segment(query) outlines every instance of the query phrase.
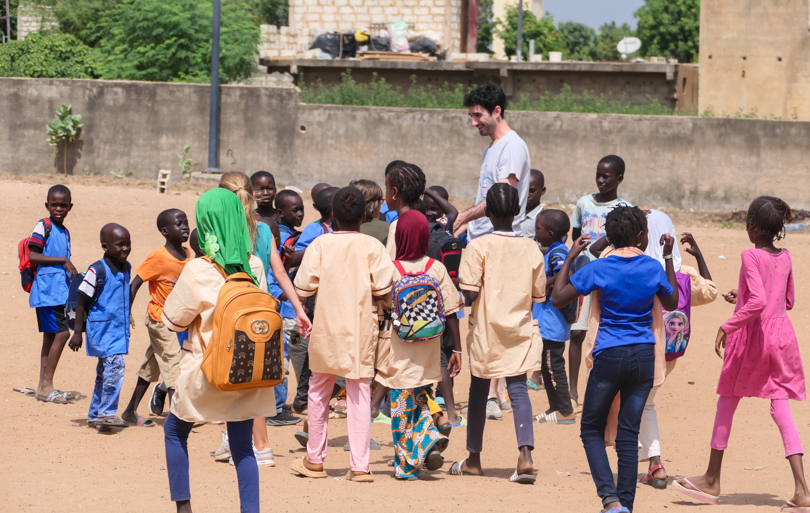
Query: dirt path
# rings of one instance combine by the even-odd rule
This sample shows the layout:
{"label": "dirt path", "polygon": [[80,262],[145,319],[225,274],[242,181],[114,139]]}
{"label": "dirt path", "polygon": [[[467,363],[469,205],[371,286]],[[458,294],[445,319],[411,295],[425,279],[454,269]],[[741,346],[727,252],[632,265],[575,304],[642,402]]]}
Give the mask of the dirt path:
{"label": "dirt path", "polygon": [[[45,404],[11,391],[14,386],[35,386],[41,340],[27,295],[20,289],[15,246],[46,213],[43,206],[49,181],[0,180],[6,203],[0,231],[0,288],[5,294],[0,306],[0,359],[3,363],[0,435],[6,449],[0,463],[0,511],[48,511],[71,512],[98,510],[121,512],[171,511],[161,428],[130,428],[107,436],[85,428],[85,417],[94,378],[95,359],[66,350],[56,376],[56,386],[83,394],[75,404],[64,406]],[[483,459],[487,477],[452,477],[446,473],[451,462],[465,456],[465,430],[454,431],[443,470],[426,474],[419,483],[397,483],[386,463],[393,458],[389,425],[372,424],[372,437],[383,444],[383,451],[372,451],[372,469],[378,480],[370,486],[344,481],[349,456],[341,449],[346,441],[346,421],[330,421],[329,479],[316,482],[300,479],[289,473],[290,461],[304,454],[293,438],[296,427],[268,427],[278,466],[260,469],[264,511],[351,511],[355,513],[378,511],[505,511],[594,512],[600,507],[576,426],[535,425],[537,485],[520,487],[507,482],[517,458],[511,413],[505,413],[503,421],[488,421]],[[712,347],[717,328],[732,312],[731,306],[721,301],[693,311],[693,336],[689,351],[658,394],[657,399],[665,464],[671,476],[699,473],[706,467],[716,399],[715,388],[721,364]],[[794,491],[779,434],[769,415],[769,403],[763,400],[746,400],[740,405],[725,462],[721,505],[710,509],[717,512],[776,511]],[[102,255],[97,234],[103,223],[115,221],[131,229],[133,245],[130,261],[135,266],[163,241],[154,224],[159,211],[175,206],[191,214],[199,192],[193,189],[162,197],[145,187],[130,187],[112,182],[102,186],[87,185],[76,179],[71,185],[75,207],[66,222],[72,234],[74,262],[81,271]],[[197,511],[221,512],[238,510],[235,471],[227,464],[216,464],[209,454],[219,447],[221,426],[209,424],[195,430],[190,440],[193,503]],[[749,246],[745,232],[737,229],[718,229],[679,215],[678,230],[691,229],[701,245],[718,286],[724,292],[737,286],[740,252]],[[810,270],[810,234],[790,235],[784,244],[793,254],[797,297],[792,318],[807,362],[806,334],[810,319]],[[692,512],[709,508],[696,506],[671,490],[662,491],[639,486],[635,512]],[[132,338],[120,408],[128,401],[148,339],[140,320],[144,317],[147,295],[144,288],[133,307],[139,323]],[[792,403],[793,414],[805,444],[810,444],[810,414],[806,403]],[[455,386],[457,398],[466,402],[469,381],[466,366]],[[547,403],[544,392],[530,393],[536,413],[545,410]],[[307,222],[317,217],[306,200]],[[579,391],[584,394],[584,376]]]}

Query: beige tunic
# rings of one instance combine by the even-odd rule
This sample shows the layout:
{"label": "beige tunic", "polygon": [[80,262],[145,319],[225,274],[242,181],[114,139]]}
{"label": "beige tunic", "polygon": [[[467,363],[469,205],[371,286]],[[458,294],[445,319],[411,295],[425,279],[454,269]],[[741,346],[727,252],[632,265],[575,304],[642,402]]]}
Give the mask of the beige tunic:
{"label": "beige tunic", "polygon": [[[377,348],[377,358],[375,363],[377,370],[375,381],[392,389],[410,389],[424,386],[441,381],[441,336],[426,341],[406,343],[390,331],[381,333]],[[443,311],[446,317],[463,308],[463,303],[445,267],[435,260],[427,274],[439,283],[443,304]],[[418,260],[401,262],[405,272],[423,272],[429,259],[425,256]],[[393,276],[395,281],[402,277],[396,269]]]}
{"label": "beige tunic", "polygon": [[474,376],[487,379],[515,376],[540,367],[542,355],[542,338],[533,334],[539,332],[536,321],[532,319],[532,302],[545,302],[545,288],[546,282],[543,256],[535,241],[515,235],[496,232],[474,239],[463,252],[459,273],[460,289],[479,292],[479,298],[472,304],[467,341],[471,371]]}
{"label": "beige tunic", "polygon": [[317,294],[313,329],[309,344],[309,365],[312,372],[333,374],[352,379],[371,378],[374,373],[374,363],[378,334],[378,320],[372,296],[384,296],[391,292],[394,267],[382,244],[372,237],[356,232],[337,232],[323,235],[315,239],[306,251],[294,281],[297,293],[304,298]]}
{"label": "beige tunic", "polygon": [[[201,341],[210,342],[213,330],[213,316],[220,289],[226,282],[214,266],[202,259],[193,259],[185,265],[176,284],[166,300],[162,316],[163,322],[173,331],[189,330],[189,340],[184,344],[181,357],[179,375],[171,406],[171,412],[180,419],[191,422],[208,421],[237,421],[276,415],[274,388],[241,391],[219,391],[208,382],[201,369],[204,353]],[[250,256],[250,265],[253,272],[259,279],[262,290],[267,290],[267,284],[262,262],[257,256]],[[198,332],[195,320],[200,316],[200,331]]]}
{"label": "beige tunic", "polygon": [[395,239],[396,227],[398,223],[398,219],[392,222],[389,227],[388,237],[386,243],[386,249],[392,261],[396,259],[396,241]]}

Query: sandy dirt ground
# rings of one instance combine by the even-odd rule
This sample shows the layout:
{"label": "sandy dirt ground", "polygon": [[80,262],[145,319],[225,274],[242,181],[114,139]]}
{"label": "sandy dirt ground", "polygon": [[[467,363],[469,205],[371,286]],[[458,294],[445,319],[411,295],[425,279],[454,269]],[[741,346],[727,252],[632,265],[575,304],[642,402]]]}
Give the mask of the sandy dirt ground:
{"label": "sandy dirt ground", "polygon": [[[154,512],[175,510],[169,496],[161,428],[130,428],[105,435],[84,427],[94,377],[95,359],[66,349],[54,381],[58,389],[78,391],[81,397],[71,405],[46,404],[12,391],[15,386],[36,386],[41,342],[34,315],[18,280],[16,245],[46,213],[43,204],[52,176],[23,180],[0,177],[0,189],[6,199],[0,231],[0,289],[5,299],[0,304],[0,359],[3,363],[0,438],[5,448],[0,463],[0,511],[78,511]],[[486,477],[454,477],[447,474],[451,463],[465,456],[465,429],[454,430],[442,470],[424,473],[419,483],[396,482],[387,462],[394,458],[389,425],[372,423],[372,437],[383,444],[383,450],[372,452],[373,485],[347,482],[346,420],[330,420],[329,479],[314,481],[293,476],[289,464],[304,453],[292,436],[298,427],[268,427],[277,467],[260,469],[262,507],[266,511],[454,511],[503,511],[596,512],[600,505],[579,438],[579,426],[535,425],[536,445],[534,459],[538,481],[533,487],[508,483],[518,457],[511,413],[505,413],[503,420],[487,422],[483,460]],[[639,484],[635,512],[692,512],[709,510],[721,512],[777,511],[794,492],[778,431],[770,417],[768,401],[751,398],[740,403],[724,468],[721,505],[711,508],[690,502],[670,488],[662,492]],[[721,364],[712,347],[718,325],[732,314],[732,306],[720,301],[693,310],[693,338],[689,350],[657,395],[664,461],[671,477],[702,473],[707,462],[716,400],[715,388]],[[148,253],[164,243],[154,224],[157,214],[164,209],[177,206],[191,215],[202,186],[175,187],[180,193],[160,197],[148,184],[108,178],[103,179],[69,178],[75,205],[66,222],[71,232],[75,267],[83,270],[102,255],[97,237],[102,224],[115,221],[129,228],[133,240],[130,262],[136,267]],[[213,461],[211,453],[219,447],[222,426],[209,424],[194,430],[189,442],[193,503],[196,511],[221,512],[239,510],[234,467]],[[750,246],[744,231],[704,222],[687,214],[676,216],[678,230],[692,230],[704,251],[715,280],[723,293],[737,286],[740,251]],[[791,234],[783,244],[793,252],[797,307],[791,314],[805,359],[810,298],[810,234]],[[148,295],[143,288],[133,307],[138,324],[131,341],[119,413],[130,397],[149,337],[142,323]],[[792,411],[804,443],[810,444],[810,411],[805,403],[792,403]],[[467,361],[455,387],[457,402],[465,404],[469,380]],[[547,409],[544,392],[530,392],[535,414]],[[307,196],[307,221],[316,218]],[[615,452],[608,451],[615,470]],[[139,413],[148,414],[145,400]],[[584,370],[579,389],[584,394]],[[639,476],[648,468],[640,463]]]}

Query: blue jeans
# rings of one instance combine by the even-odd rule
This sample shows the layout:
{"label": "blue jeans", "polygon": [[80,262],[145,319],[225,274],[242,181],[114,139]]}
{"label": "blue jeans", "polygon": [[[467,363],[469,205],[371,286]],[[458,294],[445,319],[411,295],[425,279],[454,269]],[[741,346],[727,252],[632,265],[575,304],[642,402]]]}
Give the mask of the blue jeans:
{"label": "blue jeans", "polygon": [[[253,420],[235,422],[226,422],[231,453],[236,469],[242,513],[254,513],[260,511],[258,468],[253,450],[252,439]],[[170,413],[164,424],[164,440],[171,501],[175,502],[191,500],[189,476],[188,438],[194,423],[182,420]]]}
{"label": "blue jeans", "polygon": [[282,409],[286,402],[288,391],[288,381],[289,363],[289,359],[285,357],[283,361],[284,361],[285,378],[281,383],[273,388],[274,392],[277,414],[282,413]]}
{"label": "blue jeans", "polygon": [[96,378],[87,418],[88,422],[94,422],[102,418],[116,415],[125,372],[125,363],[123,355],[115,355],[103,358],[99,358],[96,370]]}
{"label": "blue jeans", "polygon": [[[654,344],[639,344],[606,349],[597,356],[589,377],[584,398],[581,422],[581,437],[597,492],[604,506],[617,501],[632,512],[636,489],[636,480],[638,468],[638,435],[643,410],[654,382],[655,366]],[[603,438],[610,409],[617,394],[621,399],[616,440],[616,450],[618,458],[618,477],[615,485]]]}

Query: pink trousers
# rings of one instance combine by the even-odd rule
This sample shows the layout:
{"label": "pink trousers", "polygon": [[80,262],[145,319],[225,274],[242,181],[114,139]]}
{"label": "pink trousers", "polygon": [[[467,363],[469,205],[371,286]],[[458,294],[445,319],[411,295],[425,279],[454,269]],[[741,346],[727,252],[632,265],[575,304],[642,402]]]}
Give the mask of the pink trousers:
{"label": "pink trousers", "polygon": [[[352,471],[368,473],[370,457],[370,386],[368,378],[352,379],[346,378],[348,436],[350,448],[350,467]],[[307,460],[314,464],[322,464],[327,456],[328,438],[327,432],[329,412],[329,403],[337,376],[332,374],[313,373],[309,381],[308,404],[309,414],[308,419],[309,427],[308,431],[309,437],[307,445]]]}
{"label": "pink trousers", "polygon": [[[799,435],[790,411],[788,399],[771,399],[771,415],[777,426],[782,437],[785,450],[785,457],[803,453]],[[726,450],[731,429],[733,417],[741,397],[719,396],[716,415],[711,442],[712,449],[719,450]]]}

